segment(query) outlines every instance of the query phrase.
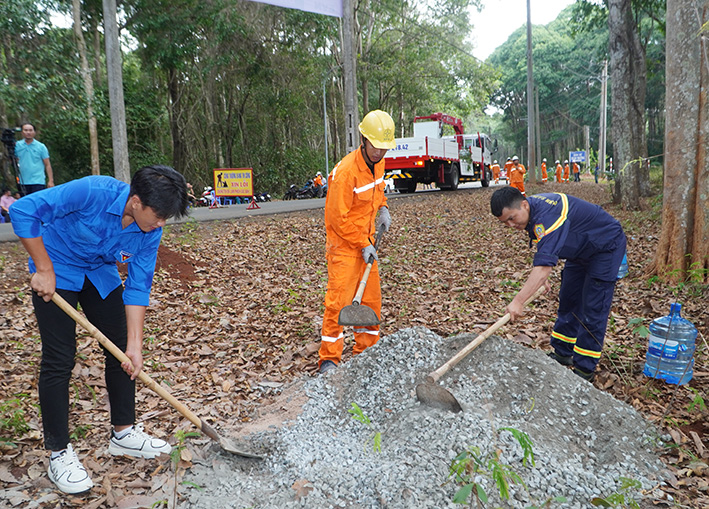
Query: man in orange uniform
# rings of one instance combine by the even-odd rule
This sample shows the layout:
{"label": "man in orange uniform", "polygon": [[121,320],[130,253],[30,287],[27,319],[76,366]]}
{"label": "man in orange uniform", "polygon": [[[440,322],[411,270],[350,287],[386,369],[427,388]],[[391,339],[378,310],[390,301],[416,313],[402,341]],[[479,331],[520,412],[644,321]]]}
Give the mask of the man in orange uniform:
{"label": "man in orange uniform", "polygon": [[569,177],[570,169],[568,160],[564,160],[564,167],[563,182],[568,183],[569,183]]}
{"label": "man in orange uniform", "polygon": [[548,178],[547,169],[547,160],[545,157],[542,161],[541,167],[542,177],[542,183],[544,184],[546,183]]}
{"label": "man in orange uniform", "polygon": [[505,172],[505,177],[507,180],[509,184],[511,176],[511,171],[513,164],[512,160],[509,156],[504,166]]}
{"label": "man in orange uniform", "polygon": [[562,175],[563,169],[561,164],[559,160],[555,161],[556,168],[555,175],[556,179],[555,179],[558,183],[562,182]]}
{"label": "man in orange uniform", "polygon": [[523,196],[526,196],[524,182],[524,178],[526,171],[525,167],[519,162],[519,158],[515,155],[512,159],[513,165],[510,171],[510,181],[509,179],[510,186],[517,188],[521,192]]}
{"label": "man in orange uniform", "polygon": [[493,164],[491,166],[492,174],[493,172],[493,177],[495,184],[499,184],[500,172],[500,165],[499,165],[497,160],[494,160]]}
{"label": "man in orange uniform", "polygon": [[580,170],[579,166],[577,162],[573,162],[572,170],[575,183],[576,182],[580,182]]}
{"label": "man in orange uniform", "polygon": [[[390,115],[380,110],[375,110],[368,113],[360,123],[361,145],[342,159],[335,167],[328,178],[328,190],[325,207],[326,251],[328,270],[328,285],[324,303],[325,307],[319,356],[319,372],[324,373],[335,368],[341,359],[344,343],[343,327],[338,324],[339,314],[342,308],[352,303],[359,282],[370,258],[373,262],[361,304],[370,307],[379,317],[381,309],[381,293],[376,251],[373,245],[375,230],[388,231],[391,221],[385,194],[384,171],[385,167],[384,156],[388,150],[395,147],[395,125]],[[358,354],[378,342],[379,336],[379,326],[354,327],[354,342],[353,353]]]}

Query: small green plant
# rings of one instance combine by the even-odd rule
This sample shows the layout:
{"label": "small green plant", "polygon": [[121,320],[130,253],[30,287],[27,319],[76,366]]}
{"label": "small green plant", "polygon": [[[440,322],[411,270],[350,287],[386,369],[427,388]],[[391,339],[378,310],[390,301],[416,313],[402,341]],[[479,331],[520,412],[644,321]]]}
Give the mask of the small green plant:
{"label": "small green plant", "polygon": [[87,436],[88,432],[92,427],[91,425],[77,425],[71,433],[70,438],[75,441],[81,439],[85,438]]}
{"label": "small green plant", "polygon": [[701,412],[705,412],[707,409],[705,402],[703,398],[696,389],[690,387],[689,390],[695,395],[692,401],[689,405],[687,409],[690,413],[697,409]]}
{"label": "small green plant", "polygon": [[0,436],[0,442],[8,445],[15,446],[14,440],[22,437],[30,428],[25,418],[24,401],[29,397],[26,393],[16,394],[16,397],[7,401],[0,403],[0,431],[2,431],[4,436]]}
{"label": "small green plant", "polygon": [[649,331],[648,327],[644,323],[646,318],[633,318],[628,322],[628,326],[632,331],[633,334],[638,334],[641,338],[646,339],[649,335]]}
{"label": "small green plant", "polygon": [[362,423],[369,427],[372,431],[372,433],[365,442],[365,450],[369,441],[373,441],[373,451],[377,452],[381,452],[381,432],[374,431],[374,428],[369,417],[365,415],[359,406],[355,402],[351,403],[351,407],[348,411],[353,417],[357,421]]}
{"label": "small green plant", "polygon": [[[180,429],[175,433],[176,443],[169,455],[174,469],[175,479],[173,494],[173,507],[177,507],[177,493],[178,479],[184,472],[186,468],[185,465],[190,466],[191,454],[186,448],[186,442],[187,438],[200,436],[200,433],[191,431],[189,432]],[[200,489],[202,488],[197,485],[190,482],[183,482],[179,484],[187,484]],[[167,507],[167,500],[164,499],[165,507]],[[161,504],[157,507],[163,507]]]}
{"label": "small green plant", "polygon": [[[466,504],[471,496],[479,506],[488,502],[488,496],[484,488],[476,479],[480,477],[486,477],[491,479],[497,487],[500,497],[505,500],[509,499],[509,485],[516,483],[526,488],[520,476],[515,472],[511,466],[500,461],[500,451],[496,450],[483,455],[479,447],[471,446],[457,456],[453,461],[449,470],[449,477],[454,477],[455,482],[463,485],[454,496],[453,502],[459,504]],[[534,465],[533,445],[528,435],[523,432],[513,428],[506,427],[499,430],[511,432],[522,448],[524,456],[523,465],[527,466],[528,462]]]}
{"label": "small green plant", "polygon": [[619,491],[604,498],[599,497],[595,497],[591,500],[591,504],[596,507],[617,508],[623,508],[640,509],[640,506],[632,497],[633,492],[640,490],[642,486],[640,482],[634,479],[621,476],[619,480],[621,484]]}
{"label": "small green plant", "polygon": [[524,485],[523,481],[513,469],[499,460],[499,450],[483,455],[477,446],[471,446],[457,456],[453,461],[449,470],[449,477],[454,477],[455,481],[463,486],[454,494],[453,503],[466,504],[471,496],[479,505],[488,503],[488,496],[484,488],[476,479],[480,476],[490,478],[496,484],[501,498],[509,500],[509,483],[517,483]]}

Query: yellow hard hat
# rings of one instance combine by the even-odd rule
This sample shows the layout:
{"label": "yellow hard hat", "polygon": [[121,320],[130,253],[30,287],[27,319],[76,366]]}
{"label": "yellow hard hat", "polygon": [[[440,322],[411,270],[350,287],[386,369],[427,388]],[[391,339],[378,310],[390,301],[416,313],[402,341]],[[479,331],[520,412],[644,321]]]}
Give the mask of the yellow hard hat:
{"label": "yellow hard hat", "polygon": [[371,142],[374,147],[380,149],[393,149],[396,145],[394,138],[395,127],[394,122],[389,114],[380,110],[373,110],[368,113],[359,125],[359,130],[362,135]]}

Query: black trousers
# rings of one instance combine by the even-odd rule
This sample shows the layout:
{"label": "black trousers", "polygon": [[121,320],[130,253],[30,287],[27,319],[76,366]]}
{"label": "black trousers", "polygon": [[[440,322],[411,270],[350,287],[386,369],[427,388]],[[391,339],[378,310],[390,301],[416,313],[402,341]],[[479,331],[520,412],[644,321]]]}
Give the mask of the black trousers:
{"label": "black trousers", "polygon": [[[71,373],[75,363],[76,345],[76,325],[73,319],[52,302],[46,302],[33,291],[33,303],[42,341],[42,355],[39,380],[39,396],[46,449],[56,451],[64,449],[69,442],[68,418],[69,410],[69,392]],[[75,308],[79,302],[87,319],[123,351],[127,348],[127,329],[125,309],[122,297],[123,287],[119,286],[103,300],[94,285],[86,278],[82,291],[76,292],[61,290],[56,291]],[[105,379],[110,403],[111,423],[115,426],[134,424],[135,419],[135,383],[122,369],[118,360],[102,347],[105,357]]]}

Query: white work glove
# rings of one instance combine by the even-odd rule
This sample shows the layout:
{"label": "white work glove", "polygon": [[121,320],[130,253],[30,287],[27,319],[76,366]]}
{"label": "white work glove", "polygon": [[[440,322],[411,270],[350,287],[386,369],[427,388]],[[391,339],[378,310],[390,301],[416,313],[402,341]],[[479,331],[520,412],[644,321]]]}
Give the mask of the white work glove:
{"label": "white work glove", "polygon": [[391,217],[387,206],[382,206],[379,210],[379,214],[376,220],[376,229],[379,231],[387,232],[391,225]]}
{"label": "white work glove", "polygon": [[362,249],[362,255],[365,262],[368,263],[375,261],[373,260],[378,260],[376,250],[373,245],[372,246],[371,244],[366,247]]}

